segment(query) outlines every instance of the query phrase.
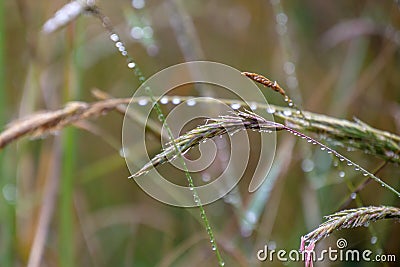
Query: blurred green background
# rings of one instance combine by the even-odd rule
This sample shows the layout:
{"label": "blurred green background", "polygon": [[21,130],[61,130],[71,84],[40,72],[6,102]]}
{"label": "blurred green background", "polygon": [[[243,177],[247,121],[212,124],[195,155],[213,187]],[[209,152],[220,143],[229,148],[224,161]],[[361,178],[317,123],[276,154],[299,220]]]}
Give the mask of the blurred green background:
{"label": "blurred green background", "polygon": [[[258,72],[280,83],[302,109],[351,120],[354,116],[374,127],[396,133],[400,130],[400,53],[400,9],[396,1],[306,1],[172,0],[166,1],[144,0],[122,1],[96,1],[103,12],[110,18],[126,44],[128,51],[147,77],[169,66],[191,60],[208,60],[223,63],[244,71]],[[56,135],[33,141],[26,138],[12,144],[0,152],[1,201],[0,266],[218,266],[197,209],[172,208],[147,196],[131,179],[124,160],[120,155],[122,116],[112,112],[106,116],[85,122],[86,131],[70,127]],[[98,88],[116,97],[130,97],[140,85],[97,18],[84,15],[57,32],[47,35],[40,31],[43,25],[66,1],[12,1],[0,0],[0,122],[3,130],[7,122],[46,109],[57,109],[69,101],[95,101],[90,89]],[[301,236],[317,227],[323,220],[323,216],[337,211],[354,186],[362,181],[362,175],[334,162],[330,156],[286,133],[278,133],[277,159],[264,192],[251,194],[247,192],[250,173],[229,196],[205,207],[226,266],[281,266],[283,262],[259,262],[255,254],[266,244],[275,249],[298,249]],[[375,253],[395,254],[400,262],[400,227],[392,221],[382,221],[368,227],[337,232],[317,246],[317,251],[334,245],[338,238],[346,238],[351,249],[370,249]],[[400,205],[391,193],[372,182],[357,197],[366,205]],[[383,160],[359,152],[338,148],[342,153],[372,172]],[[399,189],[399,167],[389,164],[377,175]],[[269,103],[280,105],[286,104],[278,94],[264,90]],[[360,266],[355,262],[326,262],[316,262],[317,266]],[[286,266],[303,266],[302,262],[286,262]],[[361,266],[385,266],[381,263],[366,263]],[[353,200],[346,208],[358,206]],[[345,177],[338,176],[343,170]],[[183,89],[182,94],[191,95]],[[386,266],[397,266],[395,262]]]}

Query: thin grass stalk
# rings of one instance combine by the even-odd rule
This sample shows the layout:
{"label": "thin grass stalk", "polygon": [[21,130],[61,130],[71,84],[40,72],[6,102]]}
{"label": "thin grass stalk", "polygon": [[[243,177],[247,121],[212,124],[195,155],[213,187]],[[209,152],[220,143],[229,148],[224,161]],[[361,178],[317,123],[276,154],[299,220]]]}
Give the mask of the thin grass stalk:
{"label": "thin grass stalk", "polygon": [[[75,266],[75,237],[73,197],[74,181],[78,153],[77,152],[77,143],[78,141],[76,129],[72,128],[67,128],[62,138],[63,156],[62,172],[60,185],[60,216],[59,229],[60,233],[59,238],[59,247],[60,263],[62,267]],[[79,98],[82,76],[81,78],[80,57],[74,50],[75,44],[81,40],[78,39],[82,38],[79,22],[74,29],[70,28],[69,36],[70,42],[66,55],[72,55],[72,58],[68,58],[69,63],[65,73],[67,86],[64,91],[66,99],[75,99]]]}
{"label": "thin grass stalk", "polygon": [[224,266],[225,264],[218,247],[213,231],[207,217],[206,213],[196,189],[192,178],[189,171],[182,153],[175,140],[171,130],[168,126],[166,122],[165,116],[163,114],[160,106],[152,94],[151,89],[147,87],[146,90],[150,97],[160,120],[166,129],[172,145],[177,157],[179,158],[183,167],[184,172],[190,188],[193,192],[194,201],[199,209],[200,211],[200,215],[202,219],[204,224],[211,243],[212,243],[212,248],[215,252],[218,262],[219,266]]}
{"label": "thin grass stalk", "polygon": [[327,221],[323,223],[315,230],[301,237],[300,252],[304,253],[306,257],[305,262],[305,266],[313,266],[313,259],[311,255],[314,251],[316,243],[327,237],[334,231],[349,228],[353,228],[363,226],[368,226],[372,222],[385,219],[393,219],[400,220],[400,209],[396,207],[380,206],[381,207],[370,206],[368,207],[364,207],[340,211],[331,215],[325,216]]}
{"label": "thin grass stalk", "polygon": [[294,51],[293,46],[294,42],[290,38],[287,25],[288,17],[284,11],[281,1],[270,1],[276,22],[276,28],[279,42],[281,47],[283,63],[283,70],[285,71],[287,83],[290,94],[294,98],[295,102],[301,105],[302,101],[302,97],[298,85],[298,80],[296,72],[296,67],[293,52]]}
{"label": "thin grass stalk", "polygon": [[[10,154],[8,150],[3,153],[0,153],[0,188],[3,192],[2,199],[0,202],[0,222],[1,220],[0,233],[1,238],[0,245],[0,266],[14,266],[15,258],[16,236],[16,218],[15,203],[12,203],[4,194],[4,190],[8,188],[9,189],[15,188],[16,181],[11,178],[16,176],[12,175],[12,171],[10,167],[13,165],[5,161],[10,161]],[[6,63],[5,56],[6,36],[5,22],[6,18],[5,13],[5,1],[0,1],[0,126],[2,131],[2,125],[5,125],[7,110],[7,105],[6,82]]]}
{"label": "thin grass stalk", "polygon": [[347,228],[352,228],[369,225],[369,223],[385,219],[393,219],[400,220],[400,209],[396,207],[382,206],[378,207],[372,206],[367,207],[363,207],[359,208],[340,211],[331,215],[325,216],[327,221],[321,224],[318,228],[311,232],[307,234],[303,237],[303,243],[306,244],[315,243],[325,238],[335,231]]}
{"label": "thin grass stalk", "polygon": [[[348,188],[351,193],[349,197],[352,201],[354,199],[357,206],[357,208],[361,208],[365,207],[364,203],[360,195],[356,193],[357,189],[353,184],[352,180],[351,182],[346,176],[345,178],[346,184]],[[368,230],[372,237],[377,235],[377,231],[373,225],[368,226]],[[376,249],[382,249],[382,245],[380,241],[378,240],[377,242],[373,244]],[[371,172],[375,175],[377,174],[377,171],[373,171],[375,172]],[[368,180],[373,180],[370,178],[368,178]],[[355,200],[353,195],[353,194],[355,194]]]}
{"label": "thin grass stalk", "polygon": [[295,142],[295,140],[291,140],[286,143],[282,145],[278,151],[270,170],[268,173],[266,178],[260,187],[255,191],[251,197],[247,206],[246,207],[240,222],[242,236],[250,236],[254,230],[255,231],[263,212],[269,215],[271,211],[265,208],[270,199],[272,191],[274,190],[279,177],[283,178],[282,177],[287,170],[288,165],[292,159],[291,160],[291,156]]}
{"label": "thin grass stalk", "polygon": [[43,192],[42,205],[41,204],[35,231],[34,238],[30,249],[27,267],[38,267],[43,265],[43,257],[45,250],[50,229],[51,220],[52,220],[57,200],[57,194],[59,191],[59,183],[61,159],[60,160],[61,152],[61,140],[60,136],[55,136],[52,150],[50,170],[47,180],[44,186]]}

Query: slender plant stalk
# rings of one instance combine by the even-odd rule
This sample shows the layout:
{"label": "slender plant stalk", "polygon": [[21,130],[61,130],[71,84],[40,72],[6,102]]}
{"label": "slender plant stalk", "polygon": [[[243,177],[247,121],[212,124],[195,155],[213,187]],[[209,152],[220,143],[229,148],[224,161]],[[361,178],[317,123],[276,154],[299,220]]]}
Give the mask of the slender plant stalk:
{"label": "slender plant stalk", "polygon": [[[360,195],[358,195],[355,193],[356,189],[350,179],[345,177],[346,184],[350,192],[352,192],[349,197],[350,199],[355,201],[357,208],[361,208],[365,207],[364,203]],[[377,235],[377,232],[374,226],[373,225],[369,225],[368,230],[372,237]],[[382,246],[380,241],[379,240],[372,245],[374,245],[376,249],[382,249]],[[374,175],[376,175],[376,172],[373,172]],[[354,199],[353,193],[354,194],[356,194]],[[371,180],[373,179],[369,178],[367,178]]]}
{"label": "slender plant stalk", "polygon": [[321,224],[318,228],[311,232],[307,234],[303,237],[303,243],[315,243],[327,237],[336,230],[348,228],[353,228],[367,225],[371,222],[373,222],[384,219],[400,219],[400,209],[396,207],[381,206],[379,207],[370,206],[368,207],[361,207],[356,209],[352,209],[340,211],[331,215],[325,216],[327,221]]}
{"label": "slender plant stalk", "polygon": [[[194,183],[182,154],[182,152],[175,141],[174,137],[171,130],[168,126],[166,122],[165,117],[162,112],[161,108],[156,100],[152,94],[151,90],[148,86],[146,90],[150,96],[152,102],[160,120],[166,129],[169,137],[171,141],[170,143],[173,147],[174,151],[179,158],[183,167],[184,172],[190,188],[193,192],[194,201],[199,209],[200,211],[200,215],[202,219],[209,237],[210,241],[212,244],[212,248],[215,252],[217,257],[219,266],[224,266],[225,264],[220,253],[215,237],[200,198],[195,187]],[[136,174],[132,176],[137,176]]]}
{"label": "slender plant stalk", "polygon": [[[0,213],[1,219],[0,234],[1,238],[0,243],[0,265],[8,267],[14,266],[15,258],[16,234],[15,219],[16,221],[15,204],[9,199],[5,199],[4,191],[7,187],[10,191],[15,188],[16,182],[12,177],[15,177],[12,172],[9,166],[13,164],[8,164],[10,160],[10,151],[5,151],[4,153],[0,153],[0,188],[3,192],[1,201],[0,202]],[[6,42],[5,31],[5,1],[0,0],[0,124],[1,130],[6,121],[7,107],[6,83],[5,82],[6,77],[5,46]]]}
{"label": "slender plant stalk", "polygon": [[328,220],[323,223],[315,230],[301,237],[300,251],[306,254],[305,266],[313,266],[313,260],[311,256],[315,248],[316,243],[327,237],[336,230],[348,228],[353,228],[363,226],[368,226],[372,222],[385,219],[393,219],[400,220],[400,209],[396,207],[381,206],[379,207],[371,206],[369,207],[362,207],[355,209],[344,210],[324,217]]}
{"label": "slender plant stalk", "polygon": [[[62,145],[64,153],[63,154],[62,177],[60,184],[60,230],[60,236],[59,240],[60,244],[60,265],[66,267],[75,265],[75,254],[74,250],[75,246],[74,213],[73,201],[74,175],[76,169],[77,147],[77,143],[78,141],[76,129],[70,128],[64,132]],[[68,58],[69,64],[66,70],[66,78],[65,99],[75,99],[79,98],[82,77],[81,76],[80,62],[79,59],[84,55],[79,55],[74,51],[75,43],[79,42],[83,37],[80,33],[80,25],[78,22],[73,32],[69,32],[70,34],[71,43],[67,55],[73,55],[72,58]]]}
{"label": "slender plant stalk", "polygon": [[59,191],[59,182],[61,159],[60,160],[61,152],[61,140],[60,136],[55,136],[54,141],[52,149],[50,173],[48,177],[45,185],[43,191],[42,205],[41,205],[35,230],[35,233],[30,252],[28,260],[27,267],[39,267],[43,265],[43,258],[46,246],[48,236],[50,232],[50,227],[51,221],[53,217],[54,212],[57,201],[57,195]]}
{"label": "slender plant stalk", "polygon": [[[362,190],[371,182],[374,181],[370,178],[367,178],[359,184],[356,188],[352,189],[348,188],[352,191],[350,192],[357,194]],[[347,207],[353,199],[352,200],[351,194],[350,196],[346,196],[342,202],[341,203],[338,210],[341,210]],[[376,176],[379,172],[381,170],[386,166],[388,162],[386,161],[385,161],[376,168],[377,169],[373,171],[374,176],[375,174]]]}

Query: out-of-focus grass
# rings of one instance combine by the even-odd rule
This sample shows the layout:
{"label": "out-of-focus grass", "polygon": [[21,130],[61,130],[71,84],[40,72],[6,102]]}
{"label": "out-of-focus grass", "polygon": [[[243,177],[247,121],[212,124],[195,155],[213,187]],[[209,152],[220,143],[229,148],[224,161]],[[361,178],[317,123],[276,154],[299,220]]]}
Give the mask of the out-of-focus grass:
{"label": "out-of-focus grass", "polygon": [[[51,222],[43,256],[43,266],[215,266],[216,262],[203,229],[198,222],[199,215],[196,209],[187,210],[167,206],[152,199],[126,178],[129,174],[118,151],[102,138],[80,130],[68,129],[62,133],[63,144],[58,205]],[[304,109],[349,119],[354,116],[379,129],[398,132],[400,128],[400,109],[399,42],[389,38],[390,30],[395,37],[400,25],[400,12],[394,1],[309,1],[282,1],[282,10],[287,16],[287,33],[291,41],[291,58],[294,62]],[[40,34],[40,27],[65,1],[34,3],[19,1],[1,1],[0,14],[0,129],[21,111],[30,113],[34,110],[59,107],[67,100],[91,101],[90,88],[97,87],[119,97],[129,97],[137,87],[130,71],[97,20],[86,15],[66,28],[48,36]],[[170,13],[160,1],[145,1],[144,9],[136,10],[127,1],[103,1],[97,2],[111,18],[127,44],[129,51],[147,76],[173,64],[183,62],[191,52],[192,57],[221,62],[243,70],[258,72],[278,81],[287,88],[282,45],[276,32],[276,15],[269,1],[236,1],[179,1],[176,5],[195,27],[196,36],[185,36],[185,29],[170,24]],[[298,249],[300,237],[322,221],[321,216],[335,212],[345,196],[351,195],[346,183],[358,184],[361,180],[359,174],[346,166],[334,166],[334,162],[312,146],[296,144],[292,151],[290,162],[285,162],[285,177],[279,177],[268,198],[247,194],[249,176],[244,178],[237,190],[243,203],[234,206],[221,200],[205,207],[228,266],[264,266],[256,258],[255,252],[267,243],[279,249]],[[5,201],[1,202],[0,266],[26,266],[41,207],[41,196],[48,178],[46,163],[53,137],[47,140],[24,142],[0,152],[1,193],[4,199],[7,185],[18,184],[18,201],[15,206]],[[376,235],[385,253],[399,253],[399,226],[381,221],[375,225]],[[366,229],[340,231],[320,245],[334,247],[335,238],[345,237],[352,248],[373,248],[370,232]],[[357,195],[367,205],[399,205],[398,201],[374,183],[370,184]],[[112,114],[91,122],[115,139],[120,139],[122,117]],[[130,24],[142,19],[143,26],[148,22],[153,31],[150,42],[129,38]],[[250,236],[243,235],[240,228],[241,215],[252,209],[263,212],[252,226],[254,230]],[[371,171],[381,164],[379,159],[358,152],[340,151]],[[379,173],[387,182],[398,187],[399,167],[390,164]],[[203,55],[194,54],[178,42],[187,38]],[[271,103],[283,105],[283,100],[267,90],[265,94]],[[158,45],[158,53],[148,55],[148,44]],[[335,32],[328,31],[344,22],[349,24]],[[337,262],[337,266],[347,266],[351,263]],[[180,174],[171,169],[171,176]],[[133,12],[137,17],[128,19]],[[289,266],[302,266],[300,262]],[[346,177],[339,177],[342,170]],[[276,262],[271,266],[282,266]],[[17,173],[20,181],[16,183]]]}
{"label": "out-of-focus grass", "polygon": [[[79,159],[79,150],[77,145],[79,142],[77,130],[73,128],[67,128],[63,134],[63,155],[61,180],[60,189],[60,193],[59,242],[60,265],[65,267],[76,265],[76,252],[75,241],[77,228],[76,225],[76,216],[74,204],[74,190],[76,182],[76,175],[77,163]],[[74,29],[69,29],[67,43],[65,49],[66,61],[67,63],[64,69],[65,84],[64,91],[64,102],[79,99],[81,95],[83,74],[82,63],[84,56],[80,50],[76,50],[79,44],[84,41],[83,36],[84,29],[82,23],[78,22]]]}
{"label": "out-of-focus grass", "polygon": [[[2,197],[0,203],[0,220],[1,224],[0,233],[1,238],[0,243],[0,266],[12,266],[14,262],[16,241],[15,230],[15,198],[16,182],[12,175],[16,171],[10,166],[13,164],[13,160],[8,158],[11,154],[9,150],[7,149],[0,154],[0,187],[2,190]],[[0,1],[0,129],[3,130],[10,112],[8,110],[9,105],[8,100],[8,96],[9,92],[6,88],[6,61],[5,57],[6,51],[6,20],[5,15],[6,13],[4,1]]]}

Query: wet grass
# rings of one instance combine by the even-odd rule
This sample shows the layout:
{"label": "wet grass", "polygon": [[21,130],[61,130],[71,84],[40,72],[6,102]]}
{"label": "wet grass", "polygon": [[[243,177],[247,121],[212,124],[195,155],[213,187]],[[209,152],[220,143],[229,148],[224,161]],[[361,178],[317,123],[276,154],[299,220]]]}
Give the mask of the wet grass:
{"label": "wet grass", "polygon": [[[330,116],[309,125],[291,108],[292,118],[285,115],[286,103],[278,93],[263,89],[268,101],[283,109],[275,113],[277,120],[305,133],[333,148],[370,172],[378,171],[377,176],[396,189],[400,186],[398,179],[400,172],[395,159],[386,152],[396,153],[397,139],[382,140],[377,133],[366,126],[396,134],[400,130],[399,113],[400,86],[398,42],[400,13],[396,2],[337,1],[333,3],[317,1],[283,2],[278,6],[266,1],[197,2],[173,1],[169,4],[146,0],[143,9],[133,8],[130,2],[97,2],[110,18],[136,63],[147,77],[168,66],[191,59],[204,59],[224,63],[239,69],[260,73],[279,82],[304,114],[325,114]],[[0,266],[216,266],[218,262],[211,248],[207,233],[199,222],[199,209],[182,209],[161,204],[147,195],[134,183],[128,179],[129,174],[120,153],[122,115],[98,109],[99,115],[83,119],[77,128],[56,129],[57,136],[46,135],[44,139],[15,141],[0,151],[1,203]],[[278,249],[299,249],[301,236],[316,229],[324,221],[323,217],[341,210],[355,208],[343,215],[354,217],[360,206],[399,206],[399,198],[374,182],[365,182],[363,175],[320,149],[285,133],[279,133],[276,157],[269,177],[259,190],[252,194],[247,193],[251,170],[247,171],[238,187],[227,197],[204,207],[226,266],[264,266],[256,257],[256,252],[267,244]],[[114,97],[130,97],[140,83],[134,75],[98,20],[92,16],[82,16],[64,28],[49,35],[41,33],[41,26],[66,2],[38,3],[17,1],[9,2],[1,1],[0,9],[0,128],[4,129],[6,123],[41,110],[57,110],[70,101],[95,102],[90,90],[97,87]],[[346,238],[350,247],[399,255],[398,225],[389,220],[380,220],[366,227],[336,231],[319,243],[317,250],[335,246],[336,238]],[[138,40],[128,36],[137,23],[147,28]],[[340,128],[342,118],[352,122],[354,116],[360,119],[357,128]],[[176,95],[187,96],[200,94],[196,88],[180,88]],[[183,177],[182,173],[166,165],[159,168],[172,176]],[[160,146],[155,145],[148,148],[153,156],[160,152]],[[361,208],[359,216],[371,219],[375,217]],[[173,105],[161,105],[161,111],[167,115]],[[389,217],[396,213],[394,209],[383,209]],[[201,175],[192,173],[194,182],[202,180]],[[205,94],[225,98],[212,90]],[[138,166],[145,162],[138,151]],[[345,262],[335,262],[339,266],[350,266]],[[374,212],[383,213],[379,208],[370,208]],[[171,12],[177,15],[172,22]],[[304,263],[290,263],[301,267]],[[271,266],[282,266],[278,261]],[[381,266],[370,262],[368,266]],[[256,163],[253,158],[249,168]],[[380,170],[385,161],[390,161]]]}

